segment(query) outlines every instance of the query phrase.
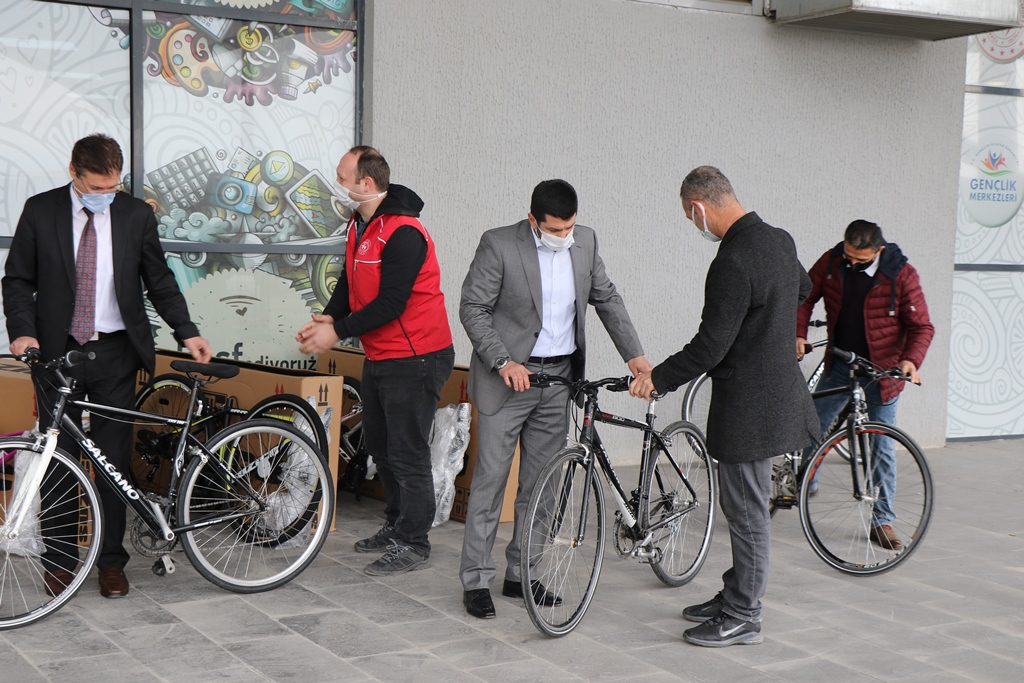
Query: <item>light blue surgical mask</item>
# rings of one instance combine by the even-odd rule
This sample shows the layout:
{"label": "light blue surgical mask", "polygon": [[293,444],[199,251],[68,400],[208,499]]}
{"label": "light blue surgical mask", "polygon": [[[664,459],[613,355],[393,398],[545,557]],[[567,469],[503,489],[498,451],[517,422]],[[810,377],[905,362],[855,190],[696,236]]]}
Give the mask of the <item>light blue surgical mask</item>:
{"label": "light blue surgical mask", "polygon": [[72,182],[72,187],[82,203],[91,213],[102,213],[111,205],[117,193],[94,193],[86,194],[79,191]]}
{"label": "light blue surgical mask", "polygon": [[691,209],[691,213],[694,217],[693,221],[695,225],[697,224],[695,219],[696,207],[700,206],[703,226],[701,232],[702,237],[713,243],[720,242],[722,238],[710,232],[708,229],[706,221],[706,213],[703,208],[703,207],[695,203]]}

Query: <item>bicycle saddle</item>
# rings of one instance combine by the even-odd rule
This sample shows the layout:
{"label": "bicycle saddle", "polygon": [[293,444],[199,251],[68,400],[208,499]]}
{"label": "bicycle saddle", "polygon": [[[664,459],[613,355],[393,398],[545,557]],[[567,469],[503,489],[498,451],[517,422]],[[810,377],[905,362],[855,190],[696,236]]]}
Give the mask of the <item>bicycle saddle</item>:
{"label": "bicycle saddle", "polygon": [[175,360],[170,363],[171,368],[183,373],[203,375],[223,379],[233,378],[239,374],[240,368],[234,365],[213,362],[209,363],[202,363],[191,361]]}

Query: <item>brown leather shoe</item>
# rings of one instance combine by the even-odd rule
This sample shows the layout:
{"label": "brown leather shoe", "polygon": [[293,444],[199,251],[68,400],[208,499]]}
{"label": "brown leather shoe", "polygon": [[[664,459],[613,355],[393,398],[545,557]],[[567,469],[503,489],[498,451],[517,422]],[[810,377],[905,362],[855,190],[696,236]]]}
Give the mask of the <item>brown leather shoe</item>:
{"label": "brown leather shoe", "polygon": [[71,572],[64,570],[55,570],[52,572],[48,571],[44,572],[44,580],[47,594],[54,597],[62,593],[65,589],[73,580],[74,576]]}
{"label": "brown leather shoe", "polygon": [[116,598],[125,597],[129,591],[129,583],[125,574],[122,569],[119,568],[99,569],[99,582],[101,595],[106,598]]}
{"label": "brown leather shoe", "polygon": [[878,526],[872,527],[870,534],[871,540],[883,548],[894,551],[901,551],[904,547],[901,541],[896,534],[890,524],[883,524]]}

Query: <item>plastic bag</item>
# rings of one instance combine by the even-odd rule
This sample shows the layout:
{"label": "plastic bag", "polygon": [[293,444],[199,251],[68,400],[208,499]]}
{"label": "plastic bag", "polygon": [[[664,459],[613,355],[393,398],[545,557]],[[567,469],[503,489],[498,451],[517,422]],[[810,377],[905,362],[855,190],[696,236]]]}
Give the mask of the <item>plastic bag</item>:
{"label": "plastic bag", "polygon": [[449,518],[455,495],[454,478],[462,470],[464,456],[468,443],[471,418],[471,407],[469,403],[461,403],[457,405],[451,404],[436,411],[430,440],[431,462],[435,494],[436,508],[433,526],[446,522]]}
{"label": "plastic bag", "polygon": [[[45,549],[41,535],[39,522],[40,496],[38,489],[32,497],[17,538],[11,540],[0,537],[0,550],[23,556],[42,555]],[[17,451],[14,455],[14,482],[9,501],[15,500],[26,479],[26,471],[33,458],[40,457],[36,454],[28,453],[25,457],[21,457],[22,451]]]}

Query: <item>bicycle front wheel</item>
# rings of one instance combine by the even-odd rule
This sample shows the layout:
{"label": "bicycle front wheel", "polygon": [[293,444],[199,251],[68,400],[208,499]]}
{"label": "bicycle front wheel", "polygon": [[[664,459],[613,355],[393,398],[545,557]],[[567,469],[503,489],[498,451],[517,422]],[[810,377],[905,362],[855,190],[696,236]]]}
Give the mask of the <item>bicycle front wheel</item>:
{"label": "bicycle front wheel", "polygon": [[325,423],[314,406],[300,396],[289,394],[280,394],[265,398],[248,411],[245,417],[246,420],[265,418],[282,421],[293,427],[302,433],[308,438],[325,454],[329,453],[328,438]]}
{"label": "bicycle front wheel", "polygon": [[[103,522],[98,493],[92,480],[73,457],[61,449],[56,449],[30,508],[16,530],[12,506],[20,486],[16,480],[14,487],[0,491],[0,618],[0,630],[15,628],[35,622],[58,610],[70,601],[81,587],[99,554]],[[42,450],[33,440],[15,438],[0,439],[0,459],[38,459]],[[63,591],[51,598],[44,577],[47,568],[69,570],[71,579]],[[47,567],[43,563],[43,530],[47,535]]]}
{"label": "bicycle front wheel", "polygon": [[648,496],[642,523],[646,530],[651,533],[652,544],[658,551],[659,559],[651,564],[653,571],[664,584],[676,587],[686,584],[696,576],[706,559],[712,539],[717,494],[716,483],[702,435],[689,423],[677,422],[668,426],[662,435],[671,441],[672,453],[659,449],[655,452],[647,472],[645,490]]}
{"label": "bicycle front wheel", "polygon": [[[931,518],[933,503],[933,485],[931,473],[923,454],[911,437],[897,428],[883,423],[869,422],[856,426],[857,461],[863,480],[863,494],[859,500],[854,497],[850,455],[852,446],[848,429],[844,428],[830,435],[815,451],[805,472],[800,488],[800,517],[804,532],[815,553],[829,565],[844,573],[855,575],[871,575],[891,570],[908,559],[921,543]],[[881,523],[888,523],[899,540],[896,544],[876,527]],[[811,481],[816,477],[817,493],[810,493]],[[871,467],[864,467],[865,454]]]}
{"label": "bicycle front wheel", "polygon": [[532,621],[541,632],[552,637],[564,636],[574,629],[582,619],[593,597],[597,585],[603,559],[605,527],[603,493],[594,467],[589,487],[586,481],[588,474],[588,455],[582,448],[572,447],[560,450],[542,470],[530,499],[521,534],[521,572],[525,605]]}
{"label": "bicycle front wheel", "polygon": [[246,420],[215,434],[207,447],[214,459],[193,458],[184,474],[178,497],[177,521],[180,526],[203,525],[181,534],[182,545],[190,561],[204,577],[223,588],[240,593],[254,593],[278,587],[300,574],[315,558],[325,541],[334,513],[334,492],[326,459],[311,441],[299,432],[274,420]]}

